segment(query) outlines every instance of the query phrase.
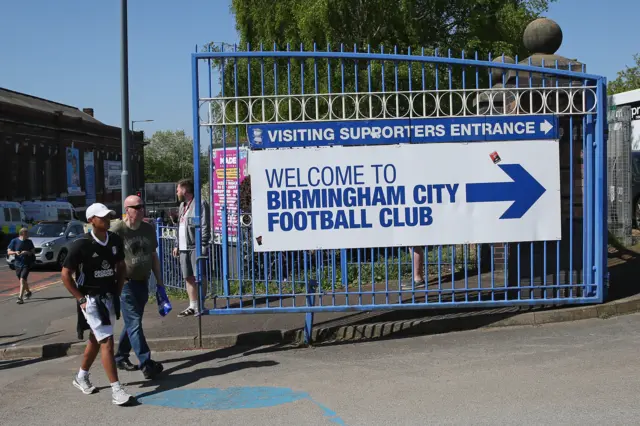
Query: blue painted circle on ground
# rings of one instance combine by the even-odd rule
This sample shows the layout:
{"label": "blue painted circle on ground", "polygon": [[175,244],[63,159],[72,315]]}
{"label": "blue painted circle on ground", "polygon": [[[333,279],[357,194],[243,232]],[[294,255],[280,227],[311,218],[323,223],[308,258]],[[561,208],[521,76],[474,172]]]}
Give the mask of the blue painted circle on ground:
{"label": "blue painted circle on ground", "polygon": [[155,394],[143,395],[137,398],[140,403],[159,406],[177,408],[186,408],[208,410],[226,410],[263,408],[272,407],[310,398],[307,393],[295,391],[287,388],[267,387],[232,387],[224,389],[211,388],[191,389],[180,389],[170,390]]}

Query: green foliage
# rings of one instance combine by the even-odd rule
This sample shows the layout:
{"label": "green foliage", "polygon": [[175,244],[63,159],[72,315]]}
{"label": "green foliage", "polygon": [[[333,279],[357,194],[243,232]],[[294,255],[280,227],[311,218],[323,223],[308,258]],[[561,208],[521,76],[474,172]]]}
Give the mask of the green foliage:
{"label": "green foliage", "polygon": [[[410,282],[412,274],[412,257],[408,251],[403,251],[399,256],[388,254],[385,262],[383,251],[380,260],[373,262],[358,262],[355,258],[348,262],[346,268],[346,280],[347,286],[353,289],[359,286],[369,286],[373,283],[377,286],[383,286],[388,276],[388,285],[391,289],[400,282]],[[440,250],[433,248],[429,251],[426,271],[431,279],[448,276],[452,271],[459,272],[466,268],[469,273],[474,272],[477,264],[477,247],[473,245],[461,246],[443,246]],[[242,294],[258,294],[256,295],[293,293],[300,294],[306,292],[304,274],[302,270],[290,271],[291,275],[288,281],[279,282],[273,278],[268,282],[268,293],[263,276],[263,271],[254,271],[255,281],[244,278],[242,285]],[[328,259],[319,267],[308,267],[307,274],[309,280],[317,280],[322,290],[329,292],[334,289],[343,289],[343,273],[340,263],[340,252],[335,252],[335,259]],[[231,295],[240,295],[239,281],[231,279],[229,283]],[[218,282],[213,284],[219,293],[222,289],[222,283]],[[279,272],[272,270],[271,274],[278,276]],[[250,269],[247,273],[251,275]]]}
{"label": "green foliage", "polygon": [[[164,131],[156,131],[148,141],[149,144],[145,147],[145,178],[147,182],[176,182],[183,178],[193,178],[193,139],[185,134],[183,130],[173,131],[168,130]],[[200,157],[200,169],[201,185],[204,185],[209,180],[208,176],[208,168],[209,162],[207,153],[202,153]]]}
{"label": "green foliage", "polygon": [[[473,58],[477,51],[479,60],[504,55],[523,58],[528,54],[521,40],[525,27],[547,9],[552,0],[284,0],[274,2],[268,0],[232,0],[231,8],[240,37],[240,47],[221,46],[212,43],[204,46],[203,51],[258,50],[325,51],[368,52],[445,56]],[[300,94],[406,91],[423,89],[488,87],[489,72],[479,68],[479,80],[476,81],[475,69],[468,69],[464,78],[460,68],[453,70],[447,66],[408,61],[386,61],[354,59],[300,58],[236,58],[214,61],[213,66],[219,74],[223,97],[241,97],[262,95],[286,97],[276,106],[272,101],[253,105],[254,120],[271,122],[277,113],[281,120],[350,119],[363,112],[395,114],[409,111],[408,98],[382,106],[380,100],[358,96],[333,104],[333,116],[328,116],[329,107],[326,98],[316,99],[309,97],[302,104]],[[224,113],[231,118],[248,116],[247,100],[227,103]],[[242,142],[245,138],[245,126],[225,128],[227,143],[235,144],[236,136]],[[433,107],[434,100],[428,96],[420,100],[418,109]],[[213,103],[210,114],[217,117],[223,113],[221,104]],[[454,95],[450,101],[453,108],[461,108],[460,98]]]}
{"label": "green foliage", "polygon": [[453,49],[459,53],[463,49],[473,49],[485,54],[489,52],[511,54],[523,53],[522,34],[527,24],[548,9],[548,5],[555,0],[282,0],[275,3],[269,0],[232,0],[231,9],[236,19],[236,27],[240,35],[241,45],[249,44],[256,46],[260,43],[275,43],[281,47],[291,43],[297,51],[301,43],[310,48],[314,42],[323,47],[330,43],[336,46],[340,43],[352,47],[354,43],[373,46],[388,45],[423,47],[433,49],[437,47]]}
{"label": "green foliage", "polygon": [[608,84],[608,94],[611,95],[636,89],[640,89],[640,54],[635,54],[633,57],[635,64],[634,66],[626,66],[624,70],[619,71],[616,79]]}

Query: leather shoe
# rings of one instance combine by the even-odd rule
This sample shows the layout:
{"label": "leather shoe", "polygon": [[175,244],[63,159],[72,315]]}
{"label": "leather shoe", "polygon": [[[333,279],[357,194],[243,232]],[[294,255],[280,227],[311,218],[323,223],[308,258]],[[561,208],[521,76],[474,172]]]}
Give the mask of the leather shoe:
{"label": "leather shoe", "polygon": [[118,369],[128,371],[136,371],[140,368],[136,365],[134,365],[128,360],[124,360],[116,363]]}

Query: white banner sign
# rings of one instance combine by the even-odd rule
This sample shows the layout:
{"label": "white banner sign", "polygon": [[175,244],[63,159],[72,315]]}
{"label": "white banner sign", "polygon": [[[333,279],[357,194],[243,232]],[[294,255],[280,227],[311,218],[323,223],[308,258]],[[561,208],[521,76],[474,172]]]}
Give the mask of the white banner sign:
{"label": "white banner sign", "polygon": [[561,221],[559,147],[557,140],[536,140],[530,141],[426,144],[410,145],[308,148],[250,151],[249,170],[251,181],[254,247],[255,251],[281,251],[313,249],[357,248],[557,240],[561,239]]}

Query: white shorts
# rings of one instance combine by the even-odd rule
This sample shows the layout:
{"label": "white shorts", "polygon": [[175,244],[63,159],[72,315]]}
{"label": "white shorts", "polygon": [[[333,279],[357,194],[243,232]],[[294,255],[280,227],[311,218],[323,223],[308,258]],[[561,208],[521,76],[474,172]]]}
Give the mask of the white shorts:
{"label": "white shorts", "polygon": [[86,296],[87,302],[86,307],[83,313],[87,322],[97,341],[99,342],[113,335],[114,326],[116,321],[115,311],[114,309],[112,297],[105,298],[102,300],[108,310],[111,324],[109,325],[103,325],[96,304],[96,298],[91,296]]}

